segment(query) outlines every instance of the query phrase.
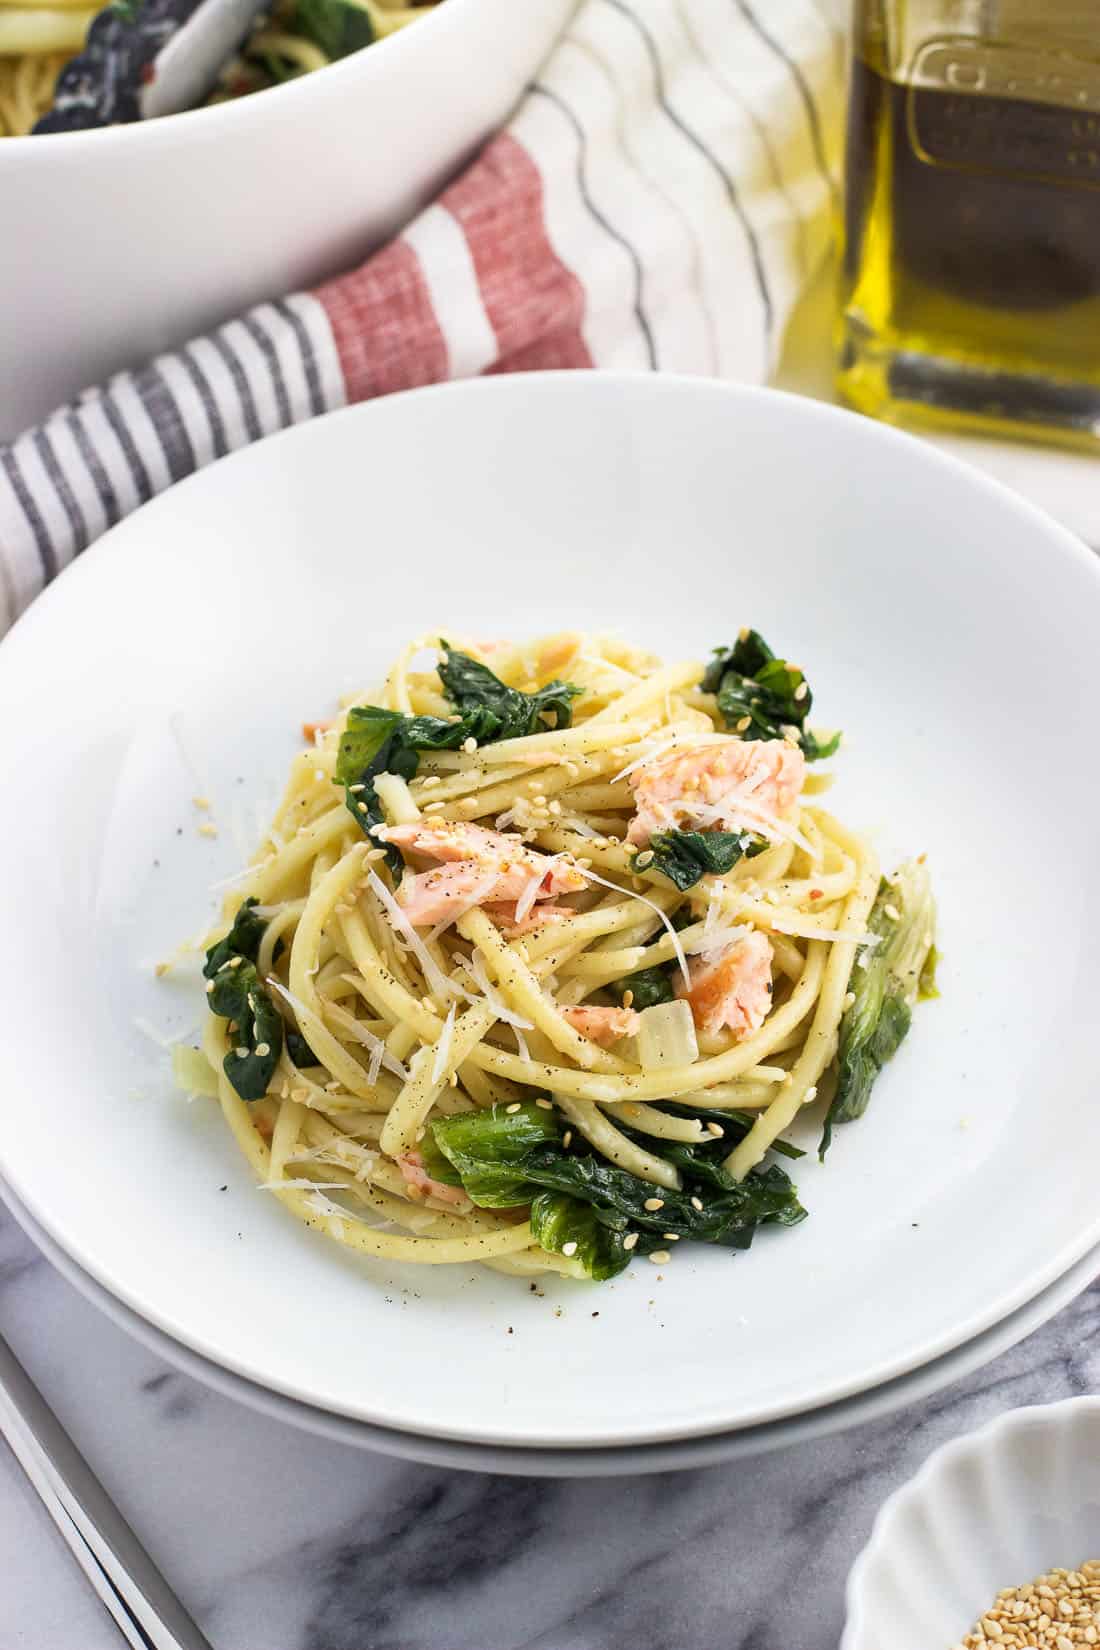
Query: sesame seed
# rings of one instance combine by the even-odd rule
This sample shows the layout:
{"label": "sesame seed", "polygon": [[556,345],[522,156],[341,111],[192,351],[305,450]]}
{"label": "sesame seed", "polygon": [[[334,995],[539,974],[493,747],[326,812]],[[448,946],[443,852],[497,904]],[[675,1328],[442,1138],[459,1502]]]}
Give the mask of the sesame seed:
{"label": "sesame seed", "polygon": [[477,742],[472,736],[463,741],[462,748],[463,752],[467,754],[474,754],[477,749]]}
{"label": "sesame seed", "polygon": [[573,1130],[566,1130],[563,1136],[563,1147],[567,1149],[571,1145],[573,1138]]}
{"label": "sesame seed", "polygon": [[565,1243],[562,1248],[562,1254],[567,1257],[571,1257],[576,1253],[578,1246],[576,1241],[571,1240]]}
{"label": "sesame seed", "polygon": [[845,996],[843,1000],[843,1008],[846,1010],[850,1009],[856,1001],[854,992],[849,991]]}
{"label": "sesame seed", "polygon": [[256,1047],[255,1052],[258,1057],[266,1057],[271,1053],[270,1046],[267,1042],[261,1042]]}
{"label": "sesame seed", "polygon": [[672,1242],[679,1241],[679,1234],[671,1232],[666,1232],[661,1234],[664,1240]]}
{"label": "sesame seed", "polygon": [[230,959],[226,965],[229,969],[235,969],[240,967],[244,960],[242,956],[238,955]]}
{"label": "sesame seed", "polygon": [[360,813],[365,814],[368,812],[368,805],[364,802],[360,800],[357,804],[357,809]]}
{"label": "sesame seed", "polygon": [[652,1251],[648,1257],[649,1261],[656,1265],[660,1265],[668,1263],[671,1258],[670,1252],[666,1250]]}
{"label": "sesame seed", "polygon": [[626,1235],[623,1240],[623,1248],[627,1251],[632,1251],[638,1243],[639,1235],[637,1232],[631,1232]]}
{"label": "sesame seed", "polygon": [[654,1212],[664,1207],[665,1200],[661,1198],[652,1197],[645,1200],[643,1206],[646,1211]]}
{"label": "sesame seed", "polygon": [[428,804],[424,809],[424,813],[437,815],[442,812],[445,805],[443,802],[437,801]]}
{"label": "sesame seed", "polygon": [[349,792],[353,794],[358,794],[362,792],[366,789],[365,783],[355,783],[348,787]]}
{"label": "sesame seed", "polygon": [[204,821],[197,826],[198,834],[208,837],[217,837],[218,833],[217,826],[211,821]]}
{"label": "sesame seed", "polygon": [[205,990],[207,994],[213,993],[215,986],[215,982],[211,980],[206,983]]}
{"label": "sesame seed", "polygon": [[796,701],[801,702],[807,697],[808,691],[808,686],[804,680],[796,688],[793,696]]}
{"label": "sesame seed", "polygon": [[505,1110],[507,1114],[514,1114],[519,1112],[521,1108],[521,1102],[515,1102],[506,1106]]}
{"label": "sesame seed", "polygon": [[235,1050],[236,1056],[241,1059],[247,1058],[251,1051],[245,1046],[238,1046]]}
{"label": "sesame seed", "polygon": [[818,1091],[816,1084],[807,1089],[804,1099],[804,1104],[810,1104],[816,1099]]}
{"label": "sesame seed", "polygon": [[704,1207],[702,1200],[696,1196],[692,1196],[690,1200],[692,1207],[697,1211],[701,1212]]}
{"label": "sesame seed", "polygon": [[550,814],[556,817],[562,815],[562,807],[560,801],[555,799],[550,802],[548,806],[548,810]]}
{"label": "sesame seed", "polygon": [[1009,1650],[1074,1650],[1080,1643],[1096,1645],[1098,1639],[1097,1626],[1100,1622],[1100,1559],[1084,1562],[1078,1570],[1055,1569],[1031,1583],[1000,1590],[990,1609],[981,1616],[970,1633],[960,1640],[955,1650],[985,1650],[991,1640]]}
{"label": "sesame seed", "polygon": [[634,999],[634,991],[628,988],[623,994],[622,1003],[623,1008],[627,1009],[631,1009]]}
{"label": "sesame seed", "polygon": [[739,719],[735,725],[735,731],[742,733],[749,729],[751,725],[751,716],[745,715]]}
{"label": "sesame seed", "polygon": [[421,789],[426,790],[436,788],[441,784],[441,778],[437,775],[432,775],[424,778],[421,783]]}
{"label": "sesame seed", "polygon": [[884,914],[892,921],[900,921],[900,913],[896,906],[890,904],[884,905]]}
{"label": "sesame seed", "polygon": [[724,1133],[723,1127],[714,1122],[708,1122],[706,1125],[706,1132],[713,1137],[718,1138],[723,1137]]}

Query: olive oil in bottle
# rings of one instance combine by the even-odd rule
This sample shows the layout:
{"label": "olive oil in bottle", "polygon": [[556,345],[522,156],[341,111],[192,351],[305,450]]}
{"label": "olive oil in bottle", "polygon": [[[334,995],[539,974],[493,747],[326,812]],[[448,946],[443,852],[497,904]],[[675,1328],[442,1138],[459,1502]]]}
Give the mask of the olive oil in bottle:
{"label": "olive oil in bottle", "polygon": [[838,387],[849,404],[876,416],[1067,442],[1100,452],[1100,0],[861,0],[857,15],[849,100],[845,227],[838,351]]}

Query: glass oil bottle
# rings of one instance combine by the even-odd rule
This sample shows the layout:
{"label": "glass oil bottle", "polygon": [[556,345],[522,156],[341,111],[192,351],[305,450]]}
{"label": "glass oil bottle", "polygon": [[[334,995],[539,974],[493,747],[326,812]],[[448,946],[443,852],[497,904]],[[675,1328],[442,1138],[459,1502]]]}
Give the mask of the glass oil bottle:
{"label": "glass oil bottle", "polygon": [[847,137],[845,227],[839,312],[838,388],[849,405],[886,419],[1059,441],[1100,452],[1100,0],[856,0]]}

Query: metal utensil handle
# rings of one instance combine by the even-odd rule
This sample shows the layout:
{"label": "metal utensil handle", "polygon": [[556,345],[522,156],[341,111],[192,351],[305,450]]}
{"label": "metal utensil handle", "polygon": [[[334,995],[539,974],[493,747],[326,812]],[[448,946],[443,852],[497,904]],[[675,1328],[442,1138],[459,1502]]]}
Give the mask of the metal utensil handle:
{"label": "metal utensil handle", "polygon": [[[0,1428],[103,1601],[132,1645],[160,1650],[212,1650],[212,1646],[186,1611],[4,1340],[0,1336]],[[71,1523],[72,1530],[117,1596],[114,1608],[58,1516],[58,1511]],[[123,1621],[121,1610],[132,1618],[131,1625]],[[144,1636],[134,1634],[134,1623]]]}

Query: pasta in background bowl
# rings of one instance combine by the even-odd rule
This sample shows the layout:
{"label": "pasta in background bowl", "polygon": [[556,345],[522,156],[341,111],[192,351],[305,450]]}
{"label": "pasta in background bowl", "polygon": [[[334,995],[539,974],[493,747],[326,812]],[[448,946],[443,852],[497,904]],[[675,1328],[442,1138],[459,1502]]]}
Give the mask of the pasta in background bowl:
{"label": "pasta in background bowl", "polygon": [[[30,1214],[96,1281],[150,1323],[224,1368],[308,1404],[413,1436],[577,1450],[740,1432],[865,1394],[964,1345],[1039,1295],[1100,1239],[1094,1174],[1100,1119],[1093,1101],[1100,776],[1082,762],[1100,574],[1084,549],[1036,511],[912,440],[840,412],[778,395],[692,381],[569,373],[437,388],[358,407],[264,442],[185,482],[125,522],[46,592],[0,647],[0,706],[8,764],[27,803],[8,812],[3,917],[14,942],[0,952],[8,1103],[0,1172]],[[430,645],[405,674],[412,710],[450,726],[441,642],[522,695],[593,685],[578,654],[525,673],[483,642],[615,631],[595,652],[631,674],[691,667],[651,708],[665,730],[696,692],[732,706],[760,671],[729,657],[746,621],[810,678],[809,733],[845,732],[838,753],[807,768],[837,775],[828,795],[803,792],[806,822],[858,831],[885,868],[925,851],[939,911],[940,988],[878,1078],[867,1111],[817,1160],[822,1117],[810,1106],[778,1134],[807,1155],[779,1160],[809,1218],[759,1233],[748,1255],[680,1236],[669,1264],[639,1258],[605,1281],[359,1254],[292,1217],[231,1144],[217,1101],[173,1085],[167,1043],[194,1048],[206,1017],[202,951],[230,938],[221,901],[250,894],[242,870],[276,818],[287,772],[342,840],[394,899],[439,895],[441,858],[417,851],[435,789],[452,791],[509,750],[472,727],[449,757],[440,730],[398,773],[423,819],[389,817],[376,840],[356,823],[373,755],[360,743],[338,777],[342,725],[309,749],[299,724],[353,709],[406,717],[393,664],[413,637]],[[531,839],[524,848],[627,883],[600,855],[631,855],[645,898],[693,905],[653,870],[665,829],[690,834],[691,819],[651,819],[650,843],[627,842],[640,787],[626,754],[583,800],[539,787],[526,822],[492,812],[460,823]],[[275,909],[312,894],[279,872],[256,896],[263,930],[228,947],[310,1009],[293,976],[302,923],[276,958]],[[424,1007],[409,937],[393,953],[421,1010],[400,1063],[434,1069],[443,1014]],[[313,988],[377,1037],[356,981],[336,985],[323,948],[345,917],[323,917]],[[432,921],[416,937],[454,961],[444,975],[489,1006],[470,942]],[[317,1029],[269,987],[308,1080],[337,1083]],[[540,902],[612,912],[624,897],[598,885]],[[531,1115],[577,1129],[536,1102],[489,1094],[503,1119]],[[566,805],[608,848],[556,842]],[[507,1083],[526,1070],[513,1027],[478,1045],[508,1054]],[[222,1054],[266,1061],[274,1044],[246,1029]],[[600,728],[595,696],[567,700],[576,736]],[[635,1132],[659,1158],[714,1147]],[[405,864],[396,888],[364,856],[393,847]],[[609,994],[570,1005],[563,962],[554,1004],[622,1010]],[[791,936],[790,967],[837,942]],[[776,1013],[791,987],[771,928]],[[189,935],[191,970],[153,971]],[[1034,782],[1034,752],[1048,774],[1074,774],[1073,791]],[[691,679],[723,648],[716,693]],[[564,1233],[547,1257],[576,1261],[582,1240]],[[639,945],[675,949],[662,922]],[[391,1105],[366,1128],[411,1122]],[[383,813],[406,799],[378,778]],[[457,1191],[429,1159],[408,1166]],[[1020,1196],[1024,1175],[1058,1197]],[[676,998],[674,956],[656,961]],[[367,934],[387,940],[370,899]],[[614,1045],[600,1052],[646,1072]]]}

